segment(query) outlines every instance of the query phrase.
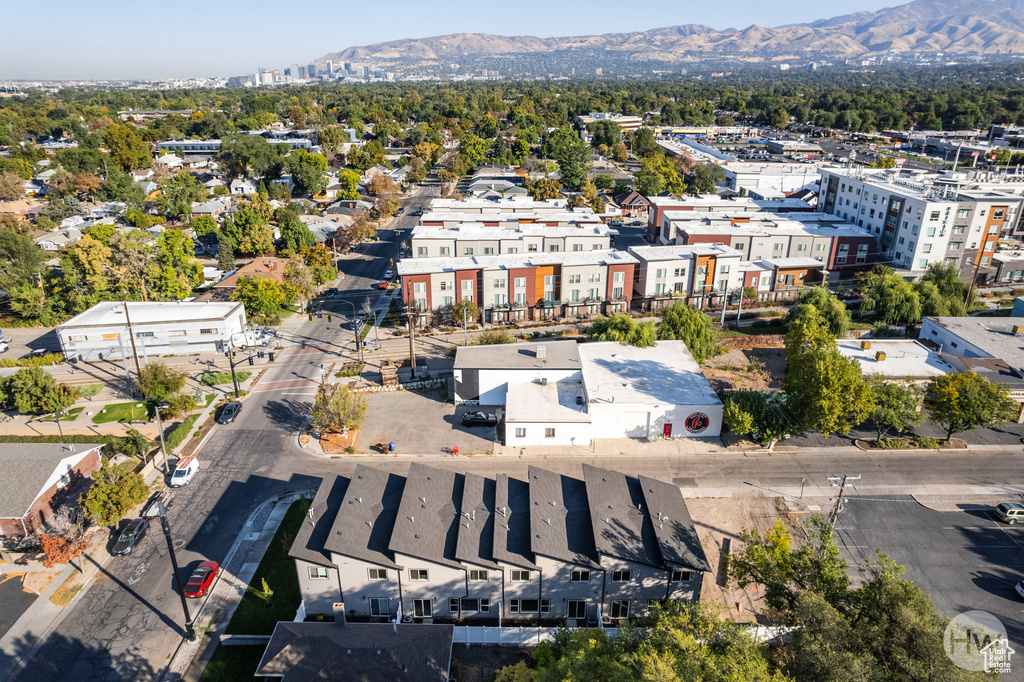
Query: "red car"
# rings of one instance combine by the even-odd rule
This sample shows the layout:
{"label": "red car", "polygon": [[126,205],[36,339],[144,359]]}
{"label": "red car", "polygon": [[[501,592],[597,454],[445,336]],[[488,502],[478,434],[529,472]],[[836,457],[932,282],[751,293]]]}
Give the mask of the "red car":
{"label": "red car", "polygon": [[378,289],[387,289],[389,285],[389,282],[385,281],[380,281],[377,286]]}
{"label": "red car", "polygon": [[185,596],[191,598],[198,598],[204,596],[207,590],[215,578],[219,568],[218,563],[211,561],[204,561],[194,570],[185,587],[184,592]]}

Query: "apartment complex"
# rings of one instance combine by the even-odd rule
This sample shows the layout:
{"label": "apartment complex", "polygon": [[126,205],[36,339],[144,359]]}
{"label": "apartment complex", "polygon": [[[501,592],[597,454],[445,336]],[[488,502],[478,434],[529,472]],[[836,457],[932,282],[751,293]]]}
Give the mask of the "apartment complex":
{"label": "apartment complex", "polygon": [[632,297],[633,270],[638,261],[627,252],[611,250],[581,250],[538,253],[511,253],[502,255],[420,258],[402,259],[398,265],[405,305],[416,312],[419,326],[444,321],[446,310],[459,301],[472,299],[481,310],[485,323],[524,320],[553,320],[569,317],[581,318],[627,311]]}
{"label": "apartment complex", "polygon": [[502,254],[578,252],[583,251],[608,250],[612,244],[610,230],[602,224],[571,226],[554,226],[527,224],[511,229],[489,226],[478,223],[466,223],[453,227],[433,227],[422,225],[413,229],[410,240],[412,257],[416,258],[489,256]]}
{"label": "apartment complex", "polygon": [[972,280],[978,268],[989,268],[1001,234],[1011,234],[1017,221],[1022,196],[988,186],[972,187],[962,176],[954,174],[942,175],[854,169],[826,168],[821,170],[822,177],[819,206],[825,212],[839,216],[869,231],[877,239],[878,260],[907,275],[920,276],[933,263],[948,263],[958,266],[962,280]]}
{"label": "apartment complex", "polygon": [[805,201],[787,198],[768,200],[745,197],[724,198],[717,195],[703,195],[678,198],[671,196],[658,196],[649,198],[647,235],[648,241],[654,244],[671,244],[674,240],[670,219],[665,216],[666,212],[686,212],[704,214],[720,213],[729,214],[752,213],[764,212],[769,213],[802,213],[814,211],[812,207]]}
{"label": "apartment complex", "polygon": [[413,463],[405,477],[359,464],[350,480],[330,475],[324,479],[312,503],[309,521],[304,524],[291,547],[306,615],[329,615],[341,608],[346,618],[383,622],[413,619],[419,622],[495,619],[536,619],[595,625],[598,621],[623,620],[646,613],[650,606],[666,599],[697,599],[708,564],[678,486],[585,465],[582,480],[530,466],[526,481],[499,474],[494,479],[453,472]]}

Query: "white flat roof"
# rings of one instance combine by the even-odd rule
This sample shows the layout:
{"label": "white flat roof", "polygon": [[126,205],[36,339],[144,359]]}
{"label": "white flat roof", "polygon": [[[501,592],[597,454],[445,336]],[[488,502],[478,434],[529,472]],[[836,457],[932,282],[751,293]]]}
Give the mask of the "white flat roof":
{"label": "white flat roof", "polygon": [[[234,311],[243,306],[242,302],[128,302],[128,315],[133,326],[151,324],[162,324],[174,322],[199,322],[209,320],[221,320],[230,316]],[[122,326],[126,324],[123,302],[109,301],[98,304],[58,326],[58,329],[72,327]]]}
{"label": "white flat roof", "polygon": [[703,255],[714,254],[726,257],[741,257],[743,253],[728,246],[712,244],[695,244],[691,245],[641,246],[629,247],[629,252],[645,261],[658,261],[682,259],[690,259],[694,254]]}
{"label": "white flat roof", "polygon": [[795,257],[793,258],[764,259],[765,262],[770,264],[779,268],[803,268],[807,267],[814,268],[820,268],[825,267],[824,263],[813,258],[807,257]]}
{"label": "white flat roof", "polygon": [[585,411],[585,405],[576,403],[576,397],[584,395],[582,384],[578,382],[551,382],[544,384],[533,382],[509,382],[507,386],[506,401],[506,422],[514,423],[535,422],[567,422],[588,423],[592,420],[590,414]]}
{"label": "white flat roof", "polygon": [[683,341],[659,341],[654,347],[642,348],[611,342],[581,344],[578,350],[581,359],[583,378],[590,400],[606,403],[627,404],[715,405],[722,404]]}
{"label": "white flat roof", "polygon": [[398,264],[398,271],[401,276],[479,269],[488,270],[500,270],[558,264],[564,266],[570,266],[636,264],[639,260],[626,252],[609,249],[573,252],[509,254],[475,257],[450,258],[450,257],[401,259]]}
{"label": "white flat roof", "polygon": [[556,237],[610,237],[610,229],[602,224],[565,225],[523,224],[488,226],[473,222],[450,227],[420,225],[414,228],[411,235],[412,239],[454,239],[471,240],[504,239],[519,240],[529,236]]}
{"label": "white flat roof", "polygon": [[[916,340],[888,340],[864,339],[871,342],[871,348],[861,349],[861,340],[841,340],[837,342],[840,353],[845,357],[857,359],[864,374],[879,374],[887,378],[898,379],[912,378],[919,379],[941,376],[956,371],[954,367],[942,360],[938,354],[931,351]],[[878,352],[885,352],[885,359],[880,361],[875,358]]]}
{"label": "white flat roof", "polygon": [[557,222],[591,224],[602,224],[601,218],[596,214],[588,212],[555,212],[545,213],[523,212],[495,212],[473,213],[446,211],[430,211],[423,214],[420,218],[420,223],[439,221],[448,222],[457,221],[461,223],[498,222],[504,223],[543,224],[550,222]]}

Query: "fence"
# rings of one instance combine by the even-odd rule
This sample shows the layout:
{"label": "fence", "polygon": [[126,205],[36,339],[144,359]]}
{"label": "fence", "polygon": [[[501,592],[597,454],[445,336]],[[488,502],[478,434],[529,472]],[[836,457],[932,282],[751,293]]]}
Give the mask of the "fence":
{"label": "fence", "polygon": [[[453,644],[463,644],[468,647],[472,645],[498,645],[515,646],[536,645],[542,642],[549,642],[554,641],[555,633],[559,628],[553,627],[486,627],[467,625],[454,627]],[[612,638],[618,634],[618,629],[612,628],[603,628],[607,637]],[[578,628],[568,628],[572,630]]]}

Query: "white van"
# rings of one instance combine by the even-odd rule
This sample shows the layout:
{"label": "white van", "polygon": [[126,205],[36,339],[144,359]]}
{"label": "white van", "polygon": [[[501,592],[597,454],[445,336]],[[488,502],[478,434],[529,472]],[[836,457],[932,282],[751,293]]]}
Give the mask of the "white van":
{"label": "white van", "polygon": [[187,485],[197,473],[199,469],[199,464],[197,459],[193,455],[179,460],[171,477],[169,484],[172,487],[179,487]]}

